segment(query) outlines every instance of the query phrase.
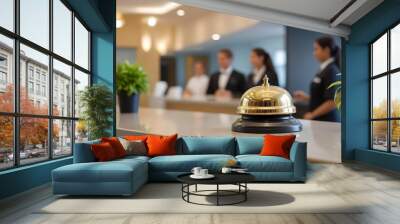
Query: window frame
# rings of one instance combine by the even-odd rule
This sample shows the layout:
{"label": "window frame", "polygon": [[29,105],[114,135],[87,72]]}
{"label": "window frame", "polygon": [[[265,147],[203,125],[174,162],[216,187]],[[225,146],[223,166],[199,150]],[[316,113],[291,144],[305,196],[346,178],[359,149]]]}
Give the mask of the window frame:
{"label": "window frame", "polygon": [[[53,24],[53,0],[48,0],[49,4],[49,47],[48,49],[27,39],[20,35],[20,0],[14,0],[13,3],[14,16],[13,20],[14,32],[0,26],[0,34],[13,40],[14,47],[12,52],[13,62],[12,67],[14,83],[14,89],[13,112],[4,112],[0,111],[0,116],[9,117],[13,118],[13,166],[0,168],[0,171],[8,170],[44,162],[56,159],[56,160],[72,156],[74,151],[76,121],[80,118],[75,116],[75,108],[72,107],[70,116],[63,116],[53,115],[53,59],[57,60],[71,67],[71,90],[72,94],[71,105],[75,105],[75,69],[76,69],[88,75],[89,79],[88,85],[92,86],[91,52],[92,46],[91,42],[92,32],[87,25],[65,0],[59,0],[67,9],[71,11],[71,16],[70,20],[71,24],[71,59],[67,59],[53,51],[53,31],[54,33]],[[47,87],[48,107],[48,111],[46,115],[21,113],[20,108],[20,63],[20,45],[22,44],[48,56],[48,83]],[[48,153],[47,157],[40,161],[31,163],[21,164],[19,145],[20,137],[20,119],[25,117],[30,118],[46,118],[48,123],[47,149]],[[54,151],[53,140],[53,122],[57,120],[62,120],[71,121],[71,153],[67,155],[57,156],[52,155]],[[88,70],[75,63],[75,18],[81,23],[88,32]],[[30,80],[30,74],[26,73],[27,81]],[[34,80],[36,80],[35,74],[36,70],[33,70]]]}
{"label": "window frame", "polygon": [[[400,67],[395,68],[391,69],[391,50],[392,52],[391,43],[391,32],[395,27],[400,26],[400,21],[397,21],[380,34],[368,44],[369,50],[369,100],[369,149],[375,151],[384,152],[394,154],[400,154],[400,152],[396,152],[392,151],[392,141],[391,128],[392,121],[400,121],[400,117],[392,117],[392,103],[391,94],[392,88],[391,84],[392,76],[400,72]],[[387,95],[387,103],[386,107],[387,113],[385,118],[373,118],[373,92],[374,88],[373,85],[373,81],[382,77],[386,77]],[[374,75],[373,72],[373,44],[378,40],[386,34],[387,36],[387,64],[386,71],[382,73]],[[387,134],[386,143],[386,150],[379,150],[374,147],[373,122],[377,121],[387,121],[387,127],[386,136]]]}

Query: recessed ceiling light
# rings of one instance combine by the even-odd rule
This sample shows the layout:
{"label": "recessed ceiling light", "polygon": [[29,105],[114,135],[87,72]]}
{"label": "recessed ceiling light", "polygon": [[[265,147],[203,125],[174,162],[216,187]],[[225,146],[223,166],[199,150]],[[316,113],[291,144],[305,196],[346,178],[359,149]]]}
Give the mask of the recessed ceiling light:
{"label": "recessed ceiling light", "polygon": [[147,20],[147,22],[148,26],[152,27],[156,26],[157,22],[157,18],[155,17],[149,17]]}
{"label": "recessed ceiling light", "polygon": [[214,34],[212,34],[211,38],[214,40],[219,40],[220,39],[220,35],[216,33]]}
{"label": "recessed ceiling light", "polygon": [[180,9],[176,11],[177,15],[180,16],[184,16],[185,15],[185,11],[182,9]]}
{"label": "recessed ceiling light", "polygon": [[123,16],[120,12],[117,12],[116,17],[116,28],[120,28],[124,26],[125,22]]}

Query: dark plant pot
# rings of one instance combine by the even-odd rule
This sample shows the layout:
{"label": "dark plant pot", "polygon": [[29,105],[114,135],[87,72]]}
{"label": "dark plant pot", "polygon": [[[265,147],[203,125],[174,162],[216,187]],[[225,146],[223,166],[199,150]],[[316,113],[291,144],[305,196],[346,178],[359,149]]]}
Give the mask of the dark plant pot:
{"label": "dark plant pot", "polygon": [[118,95],[119,99],[120,112],[123,113],[137,113],[139,108],[139,94],[133,94],[129,96],[125,93],[121,93],[121,91]]}

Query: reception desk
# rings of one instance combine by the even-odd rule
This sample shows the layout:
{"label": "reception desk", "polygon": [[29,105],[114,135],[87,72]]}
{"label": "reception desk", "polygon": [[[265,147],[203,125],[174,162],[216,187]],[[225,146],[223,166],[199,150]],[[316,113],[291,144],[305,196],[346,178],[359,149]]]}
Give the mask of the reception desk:
{"label": "reception desk", "polygon": [[[177,133],[182,136],[224,136],[229,135],[233,136],[246,135],[256,135],[258,134],[237,133],[231,131],[231,125],[238,117],[237,115],[218,113],[195,112],[152,108],[140,108],[139,114],[122,114],[117,116],[117,135],[123,135],[137,133],[144,133],[164,135],[168,135],[173,133]],[[341,163],[341,134],[340,123],[300,120],[303,126],[303,131],[297,134],[297,140],[307,142],[308,144],[308,160],[316,162]]]}
{"label": "reception desk", "polygon": [[[143,106],[153,108],[160,108],[172,110],[197,111],[195,112],[223,113],[236,115],[237,107],[240,103],[240,99],[236,98],[230,99],[223,98],[219,98],[212,96],[206,96],[208,97],[196,98],[184,98],[176,99],[164,97],[147,97],[142,105]],[[308,107],[306,104],[298,102],[294,102],[297,110],[295,117],[302,117],[306,111]]]}

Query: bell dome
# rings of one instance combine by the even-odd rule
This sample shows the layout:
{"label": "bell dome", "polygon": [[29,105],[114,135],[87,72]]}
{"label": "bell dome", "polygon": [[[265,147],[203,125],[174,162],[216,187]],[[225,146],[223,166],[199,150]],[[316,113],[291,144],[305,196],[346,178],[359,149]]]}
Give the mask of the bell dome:
{"label": "bell dome", "polygon": [[265,76],[263,85],[253,87],[246,91],[241,97],[240,104],[237,109],[237,113],[243,115],[290,115],[296,113],[296,109],[293,103],[292,98],[288,91],[284,89],[277,86],[273,86],[269,85],[267,76],[266,78]]}
{"label": "bell dome", "polygon": [[284,89],[277,86],[269,85],[267,75],[264,78],[264,83],[260,86],[256,86],[251,88],[244,93],[241,98],[240,103],[237,109],[237,113],[242,116],[232,124],[232,131],[236,132],[257,133],[285,133],[298,132],[302,130],[302,126],[300,122],[292,116],[296,113],[296,108],[293,103],[293,100],[289,92]]}

